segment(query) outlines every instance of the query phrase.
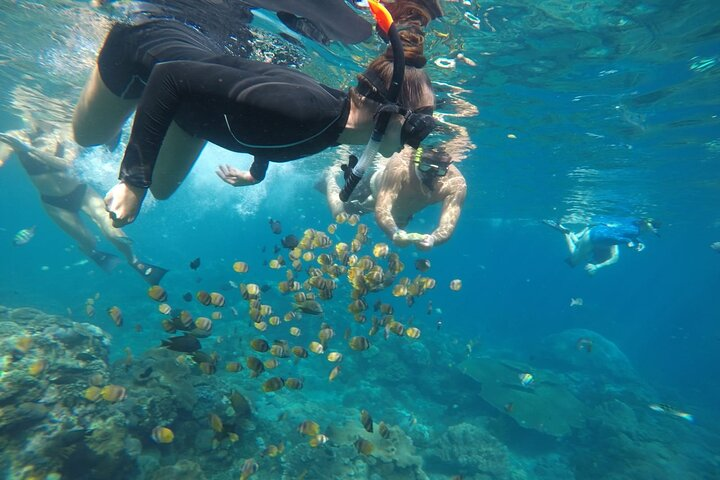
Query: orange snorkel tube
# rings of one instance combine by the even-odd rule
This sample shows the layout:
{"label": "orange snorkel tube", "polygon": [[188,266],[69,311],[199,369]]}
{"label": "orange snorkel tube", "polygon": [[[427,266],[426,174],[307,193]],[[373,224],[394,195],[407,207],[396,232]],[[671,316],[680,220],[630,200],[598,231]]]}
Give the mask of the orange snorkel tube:
{"label": "orange snorkel tube", "polygon": [[[377,0],[368,0],[370,9],[379,27],[389,38],[393,53],[393,71],[391,83],[388,89],[387,100],[394,105],[399,95],[400,89],[404,79],[405,65],[404,53],[400,36],[393,19],[387,8]],[[373,132],[359,161],[354,165],[350,164],[349,168],[344,168],[345,185],[340,193],[340,198],[343,202],[347,201],[369,166],[374,160],[390,119],[391,113],[381,108],[377,113]]]}

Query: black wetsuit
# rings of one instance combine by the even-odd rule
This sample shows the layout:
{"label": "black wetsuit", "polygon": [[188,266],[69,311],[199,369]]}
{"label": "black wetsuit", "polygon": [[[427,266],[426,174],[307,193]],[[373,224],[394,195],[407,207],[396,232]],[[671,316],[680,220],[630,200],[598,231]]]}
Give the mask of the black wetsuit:
{"label": "black wetsuit", "polygon": [[166,132],[173,120],[189,134],[209,141],[231,151],[248,153],[256,157],[250,172],[256,180],[263,180],[269,161],[282,162],[308,156],[335,145],[346,124],[349,113],[349,99],[346,93],[320,84],[312,78],[296,70],[282,66],[257,62],[222,54],[219,47],[194,28],[173,20],[157,20],[134,26],[117,24],[110,33],[99,56],[98,65],[103,82],[117,95],[126,98],[141,98],[130,138],[121,167],[120,179],[130,185],[143,188],[150,187],[155,163]]}

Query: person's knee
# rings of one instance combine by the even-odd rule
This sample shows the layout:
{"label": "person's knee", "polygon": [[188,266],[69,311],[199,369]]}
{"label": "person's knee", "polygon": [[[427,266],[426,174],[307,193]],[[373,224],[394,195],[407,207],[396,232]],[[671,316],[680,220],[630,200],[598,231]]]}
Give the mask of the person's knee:
{"label": "person's knee", "polygon": [[166,200],[171,197],[176,190],[180,184],[169,185],[165,185],[159,182],[154,182],[150,188],[150,191],[155,199],[160,200]]}
{"label": "person's knee", "polygon": [[74,141],[82,147],[91,147],[103,144],[106,140],[104,135],[99,135],[97,131],[91,128],[82,120],[75,116],[73,119],[72,130]]}

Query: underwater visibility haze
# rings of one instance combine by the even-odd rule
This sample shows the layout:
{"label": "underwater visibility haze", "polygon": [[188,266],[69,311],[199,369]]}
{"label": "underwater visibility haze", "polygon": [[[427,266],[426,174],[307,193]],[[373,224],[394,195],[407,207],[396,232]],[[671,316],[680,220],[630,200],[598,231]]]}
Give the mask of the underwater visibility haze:
{"label": "underwater visibility haze", "polygon": [[[374,215],[334,217],[317,185],[328,165],[349,153],[339,148],[287,163],[272,163],[262,184],[239,188],[228,186],[214,173],[220,164],[248,168],[252,158],[209,144],[176,194],[164,201],[148,196],[136,221],[122,229],[128,237],[107,237],[91,218],[83,218],[103,255],[91,257],[49,217],[31,177],[13,153],[0,158],[0,477],[11,479],[154,479],[572,480],[707,480],[720,478],[720,294],[720,3],[702,0],[485,2],[438,0],[444,15],[425,26],[426,67],[436,93],[438,130],[427,141],[444,144],[461,127],[474,146],[456,166],[465,177],[468,194],[451,240],[430,250],[396,246],[376,224]],[[0,13],[0,133],[68,123],[107,31],[135,2],[1,0]],[[325,0],[304,4],[297,15],[279,14],[286,2],[196,0],[205,13],[252,11],[236,29],[226,16],[217,28],[229,53],[296,68],[336,89],[346,89],[385,47],[363,2]],[[132,126],[129,120],[117,144],[81,149],[66,178],[104,194],[114,185]],[[369,22],[364,40],[342,43],[349,34],[334,26],[349,12]],[[437,226],[441,204],[415,214],[406,230],[428,235]],[[598,258],[618,248],[617,262],[595,270],[570,255],[571,246]],[[622,225],[631,231],[612,247],[596,241],[603,231]],[[122,255],[130,247],[141,263],[130,266]],[[141,276],[161,268],[158,283]]]}

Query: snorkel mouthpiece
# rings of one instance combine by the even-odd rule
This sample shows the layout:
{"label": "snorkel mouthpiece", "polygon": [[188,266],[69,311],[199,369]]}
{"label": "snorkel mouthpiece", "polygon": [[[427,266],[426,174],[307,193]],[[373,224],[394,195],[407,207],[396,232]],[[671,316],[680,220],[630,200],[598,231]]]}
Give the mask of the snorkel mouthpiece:
{"label": "snorkel mouthpiece", "polygon": [[[377,0],[368,0],[371,11],[379,27],[389,38],[393,53],[393,72],[390,86],[388,90],[387,100],[392,103],[396,102],[404,79],[405,61],[401,38],[388,9]],[[391,112],[387,110],[382,110],[377,114],[372,134],[360,159],[350,172],[345,174],[345,184],[339,195],[342,202],[347,202],[355,188],[362,178],[369,165],[373,163],[391,116]]]}

